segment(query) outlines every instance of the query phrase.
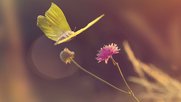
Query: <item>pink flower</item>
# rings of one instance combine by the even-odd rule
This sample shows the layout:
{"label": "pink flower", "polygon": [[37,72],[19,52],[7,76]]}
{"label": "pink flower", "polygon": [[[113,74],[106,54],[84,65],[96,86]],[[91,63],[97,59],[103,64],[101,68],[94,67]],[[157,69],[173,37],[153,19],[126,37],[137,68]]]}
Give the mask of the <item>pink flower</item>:
{"label": "pink flower", "polygon": [[100,49],[98,55],[97,53],[97,58],[96,58],[98,61],[98,63],[102,61],[105,61],[106,65],[109,59],[110,58],[111,58],[113,54],[115,54],[119,53],[120,48],[119,50],[117,44],[113,43],[112,43],[108,45],[104,45],[104,47]]}

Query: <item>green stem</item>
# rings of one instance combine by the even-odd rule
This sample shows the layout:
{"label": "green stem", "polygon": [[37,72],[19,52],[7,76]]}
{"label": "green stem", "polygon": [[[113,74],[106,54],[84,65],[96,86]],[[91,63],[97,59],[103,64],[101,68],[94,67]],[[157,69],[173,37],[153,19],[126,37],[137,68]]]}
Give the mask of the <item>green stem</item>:
{"label": "green stem", "polygon": [[137,98],[128,84],[125,78],[119,65],[113,58],[112,56],[111,59],[113,63],[118,69],[121,76],[125,84],[129,91],[130,95],[132,95],[132,96],[135,100],[136,102],[140,102],[138,98]]}
{"label": "green stem", "polygon": [[115,89],[126,94],[130,94],[130,93],[115,86],[111,84],[103,79],[92,73],[87,70],[79,65],[76,61],[72,59],[72,62],[80,69],[86,73],[97,79],[102,82]]}

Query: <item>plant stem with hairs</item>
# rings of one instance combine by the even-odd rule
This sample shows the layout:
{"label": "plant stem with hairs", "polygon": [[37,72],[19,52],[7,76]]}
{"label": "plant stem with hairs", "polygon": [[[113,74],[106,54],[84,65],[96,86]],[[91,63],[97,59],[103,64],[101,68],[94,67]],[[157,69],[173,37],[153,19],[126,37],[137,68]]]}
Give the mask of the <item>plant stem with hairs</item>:
{"label": "plant stem with hairs", "polygon": [[125,84],[129,91],[128,93],[130,93],[130,95],[134,98],[136,102],[140,102],[138,98],[137,98],[128,84],[125,78],[119,65],[114,59],[113,57],[109,58],[112,60],[113,64],[117,67],[122,78]]}
{"label": "plant stem with hairs", "polygon": [[73,63],[74,64],[80,69],[86,73],[90,75],[100,81],[115,89],[126,94],[130,94],[128,95],[132,94],[128,92],[113,85],[103,79],[92,73],[87,70],[79,65],[76,61],[72,59],[71,63],[72,61]]}

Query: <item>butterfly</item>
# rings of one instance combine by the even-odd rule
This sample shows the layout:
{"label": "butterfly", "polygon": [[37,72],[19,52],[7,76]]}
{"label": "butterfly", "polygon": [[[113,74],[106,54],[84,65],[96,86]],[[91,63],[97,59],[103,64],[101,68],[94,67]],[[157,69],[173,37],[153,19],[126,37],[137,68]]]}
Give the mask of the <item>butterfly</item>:
{"label": "butterfly", "polygon": [[39,15],[37,18],[37,25],[43,32],[48,38],[56,42],[53,44],[56,45],[66,42],[70,40],[74,37],[81,33],[93,25],[101,19],[104,15],[105,14],[103,14],[95,19],[89,23],[83,28],[79,30],[74,32],[75,31],[72,31],[66,19],[66,17],[65,17],[63,12],[56,4],[52,3],[51,4],[51,5],[49,9],[45,12],[45,16]]}

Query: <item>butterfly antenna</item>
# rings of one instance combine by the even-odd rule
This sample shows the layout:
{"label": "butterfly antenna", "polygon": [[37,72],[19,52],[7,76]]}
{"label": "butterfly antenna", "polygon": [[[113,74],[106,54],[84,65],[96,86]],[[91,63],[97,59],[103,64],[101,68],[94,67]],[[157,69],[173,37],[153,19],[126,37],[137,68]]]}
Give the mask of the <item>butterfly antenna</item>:
{"label": "butterfly antenna", "polygon": [[75,26],[73,31],[75,32],[76,31],[76,27]]}

